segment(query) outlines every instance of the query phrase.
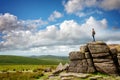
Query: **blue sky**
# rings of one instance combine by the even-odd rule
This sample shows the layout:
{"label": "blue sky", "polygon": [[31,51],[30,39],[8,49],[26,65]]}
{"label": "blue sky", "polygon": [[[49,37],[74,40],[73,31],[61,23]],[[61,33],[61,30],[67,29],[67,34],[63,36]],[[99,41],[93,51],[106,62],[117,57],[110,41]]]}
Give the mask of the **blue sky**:
{"label": "blue sky", "polygon": [[8,12],[15,15],[20,19],[37,19],[41,17],[45,19],[49,17],[49,13],[50,14],[55,10],[57,9],[62,11],[61,8],[62,7],[64,6],[60,5],[61,1],[57,0],[58,1],[53,0],[49,1],[50,0],[33,0],[35,1],[31,0],[10,0],[12,1],[8,0],[0,0],[1,4],[0,2],[0,5],[2,5],[0,8],[1,12],[4,13]]}
{"label": "blue sky", "polygon": [[109,0],[0,0],[0,55],[24,55],[28,56],[31,55],[55,55],[68,56],[68,52],[75,50],[79,50],[79,46],[88,42],[92,41],[91,33],[91,29],[95,27],[96,35],[96,40],[101,40],[107,43],[120,43],[120,35],[119,37],[120,31],[120,0]]}

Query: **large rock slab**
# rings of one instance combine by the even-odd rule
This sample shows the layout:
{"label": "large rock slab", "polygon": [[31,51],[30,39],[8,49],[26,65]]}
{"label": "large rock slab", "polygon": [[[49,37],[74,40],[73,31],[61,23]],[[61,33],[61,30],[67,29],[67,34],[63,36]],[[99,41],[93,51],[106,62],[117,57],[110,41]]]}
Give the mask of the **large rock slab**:
{"label": "large rock slab", "polygon": [[86,44],[90,45],[88,44],[97,45],[105,45],[107,44],[102,41],[97,41],[95,42],[90,42]]}
{"label": "large rock slab", "polygon": [[109,59],[93,59],[93,62],[96,63],[109,63],[113,64],[113,60]]}
{"label": "large rock slab", "polygon": [[[107,53],[97,53],[95,54],[91,54],[93,58],[100,58],[107,57],[111,54]],[[110,57],[111,57],[111,56],[110,55]]]}
{"label": "large rock slab", "polygon": [[97,70],[98,71],[102,73],[105,73],[111,75],[118,75],[117,72],[115,65],[113,64],[100,63],[94,63],[95,66]]}
{"label": "large rock slab", "polygon": [[99,53],[108,53],[109,51],[109,50],[108,46],[104,45],[98,45],[94,44],[96,45],[92,44],[89,44],[88,47],[90,51],[90,53],[94,54]]}
{"label": "large rock slab", "polygon": [[71,60],[69,65],[68,72],[72,72],[83,73],[91,73],[96,71],[94,68],[93,63],[91,59],[83,59],[81,60]]}
{"label": "large rock slab", "polygon": [[87,71],[88,65],[87,66],[87,62],[84,58],[83,60],[71,61],[69,66],[69,70],[68,68],[69,72],[71,72],[84,73],[88,72]]}
{"label": "large rock slab", "polygon": [[78,60],[85,59],[85,54],[79,51],[72,51],[74,52],[70,52],[69,55],[69,59],[72,60]]}

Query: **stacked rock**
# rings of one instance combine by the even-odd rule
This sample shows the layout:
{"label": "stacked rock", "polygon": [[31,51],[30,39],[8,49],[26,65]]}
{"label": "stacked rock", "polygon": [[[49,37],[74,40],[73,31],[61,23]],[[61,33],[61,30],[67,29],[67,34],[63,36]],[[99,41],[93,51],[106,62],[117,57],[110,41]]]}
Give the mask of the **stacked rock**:
{"label": "stacked rock", "polygon": [[119,64],[120,64],[120,45],[116,47],[117,51],[117,56]]}
{"label": "stacked rock", "polygon": [[92,60],[91,61],[90,57],[91,59],[90,54],[88,51],[88,49],[86,45],[85,46],[81,46],[80,51],[76,51],[70,52],[69,56],[70,62],[68,71],[71,72],[85,73],[90,73],[95,72],[95,71]]}
{"label": "stacked rock", "polygon": [[90,52],[92,56],[94,65],[97,71],[104,73],[106,73],[110,75],[117,75],[118,74],[117,71],[116,66],[113,59],[113,55],[111,53],[109,47],[105,44],[107,43],[99,42],[91,42],[93,43],[88,43],[88,47]]}
{"label": "stacked rock", "polygon": [[86,44],[88,45],[82,46],[80,47],[80,51],[76,51],[70,52],[69,57],[70,61],[68,71],[71,72],[86,73],[90,73],[98,71],[99,72],[105,73],[111,75],[119,75],[119,64],[117,58],[116,52],[114,48],[113,50],[109,49],[109,47],[105,44],[107,43],[101,42],[92,42],[90,43]]}
{"label": "stacked rock", "polygon": [[110,52],[112,55],[114,62],[115,63],[117,68],[119,68],[120,67],[119,63],[120,65],[120,45],[118,44],[110,44],[108,45],[110,49]]}
{"label": "stacked rock", "polygon": [[120,65],[120,52],[118,52],[117,55],[118,61]]}

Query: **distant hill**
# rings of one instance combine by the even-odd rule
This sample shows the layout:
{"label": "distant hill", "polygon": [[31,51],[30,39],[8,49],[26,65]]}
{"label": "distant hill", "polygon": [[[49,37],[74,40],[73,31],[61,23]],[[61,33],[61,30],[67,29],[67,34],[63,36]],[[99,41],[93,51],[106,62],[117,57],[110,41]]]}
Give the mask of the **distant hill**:
{"label": "distant hill", "polygon": [[42,56],[34,56],[28,57],[18,56],[4,55],[0,55],[0,65],[5,64],[26,64],[24,65],[29,64],[33,64],[46,65],[55,65],[59,64],[59,62],[65,63],[68,62],[68,58],[66,57],[50,56],[52,55]]}
{"label": "distant hill", "polygon": [[58,62],[56,63],[62,62],[64,64],[69,61],[68,57],[66,56],[59,56],[47,55],[43,55],[41,56],[30,56],[31,58],[35,58],[40,60],[53,62]]}
{"label": "distant hill", "polygon": [[44,55],[40,56],[30,56],[30,57],[39,59],[46,60],[66,60],[64,61],[68,60],[68,57],[66,56],[60,56],[48,55]]}

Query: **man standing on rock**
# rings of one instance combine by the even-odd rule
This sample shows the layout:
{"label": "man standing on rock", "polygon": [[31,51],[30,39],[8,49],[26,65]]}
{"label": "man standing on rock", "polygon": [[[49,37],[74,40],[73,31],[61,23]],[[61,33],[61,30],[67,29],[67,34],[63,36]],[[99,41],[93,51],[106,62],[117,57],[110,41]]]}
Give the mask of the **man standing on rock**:
{"label": "man standing on rock", "polygon": [[92,28],[92,32],[93,42],[95,42],[95,32],[94,28]]}

